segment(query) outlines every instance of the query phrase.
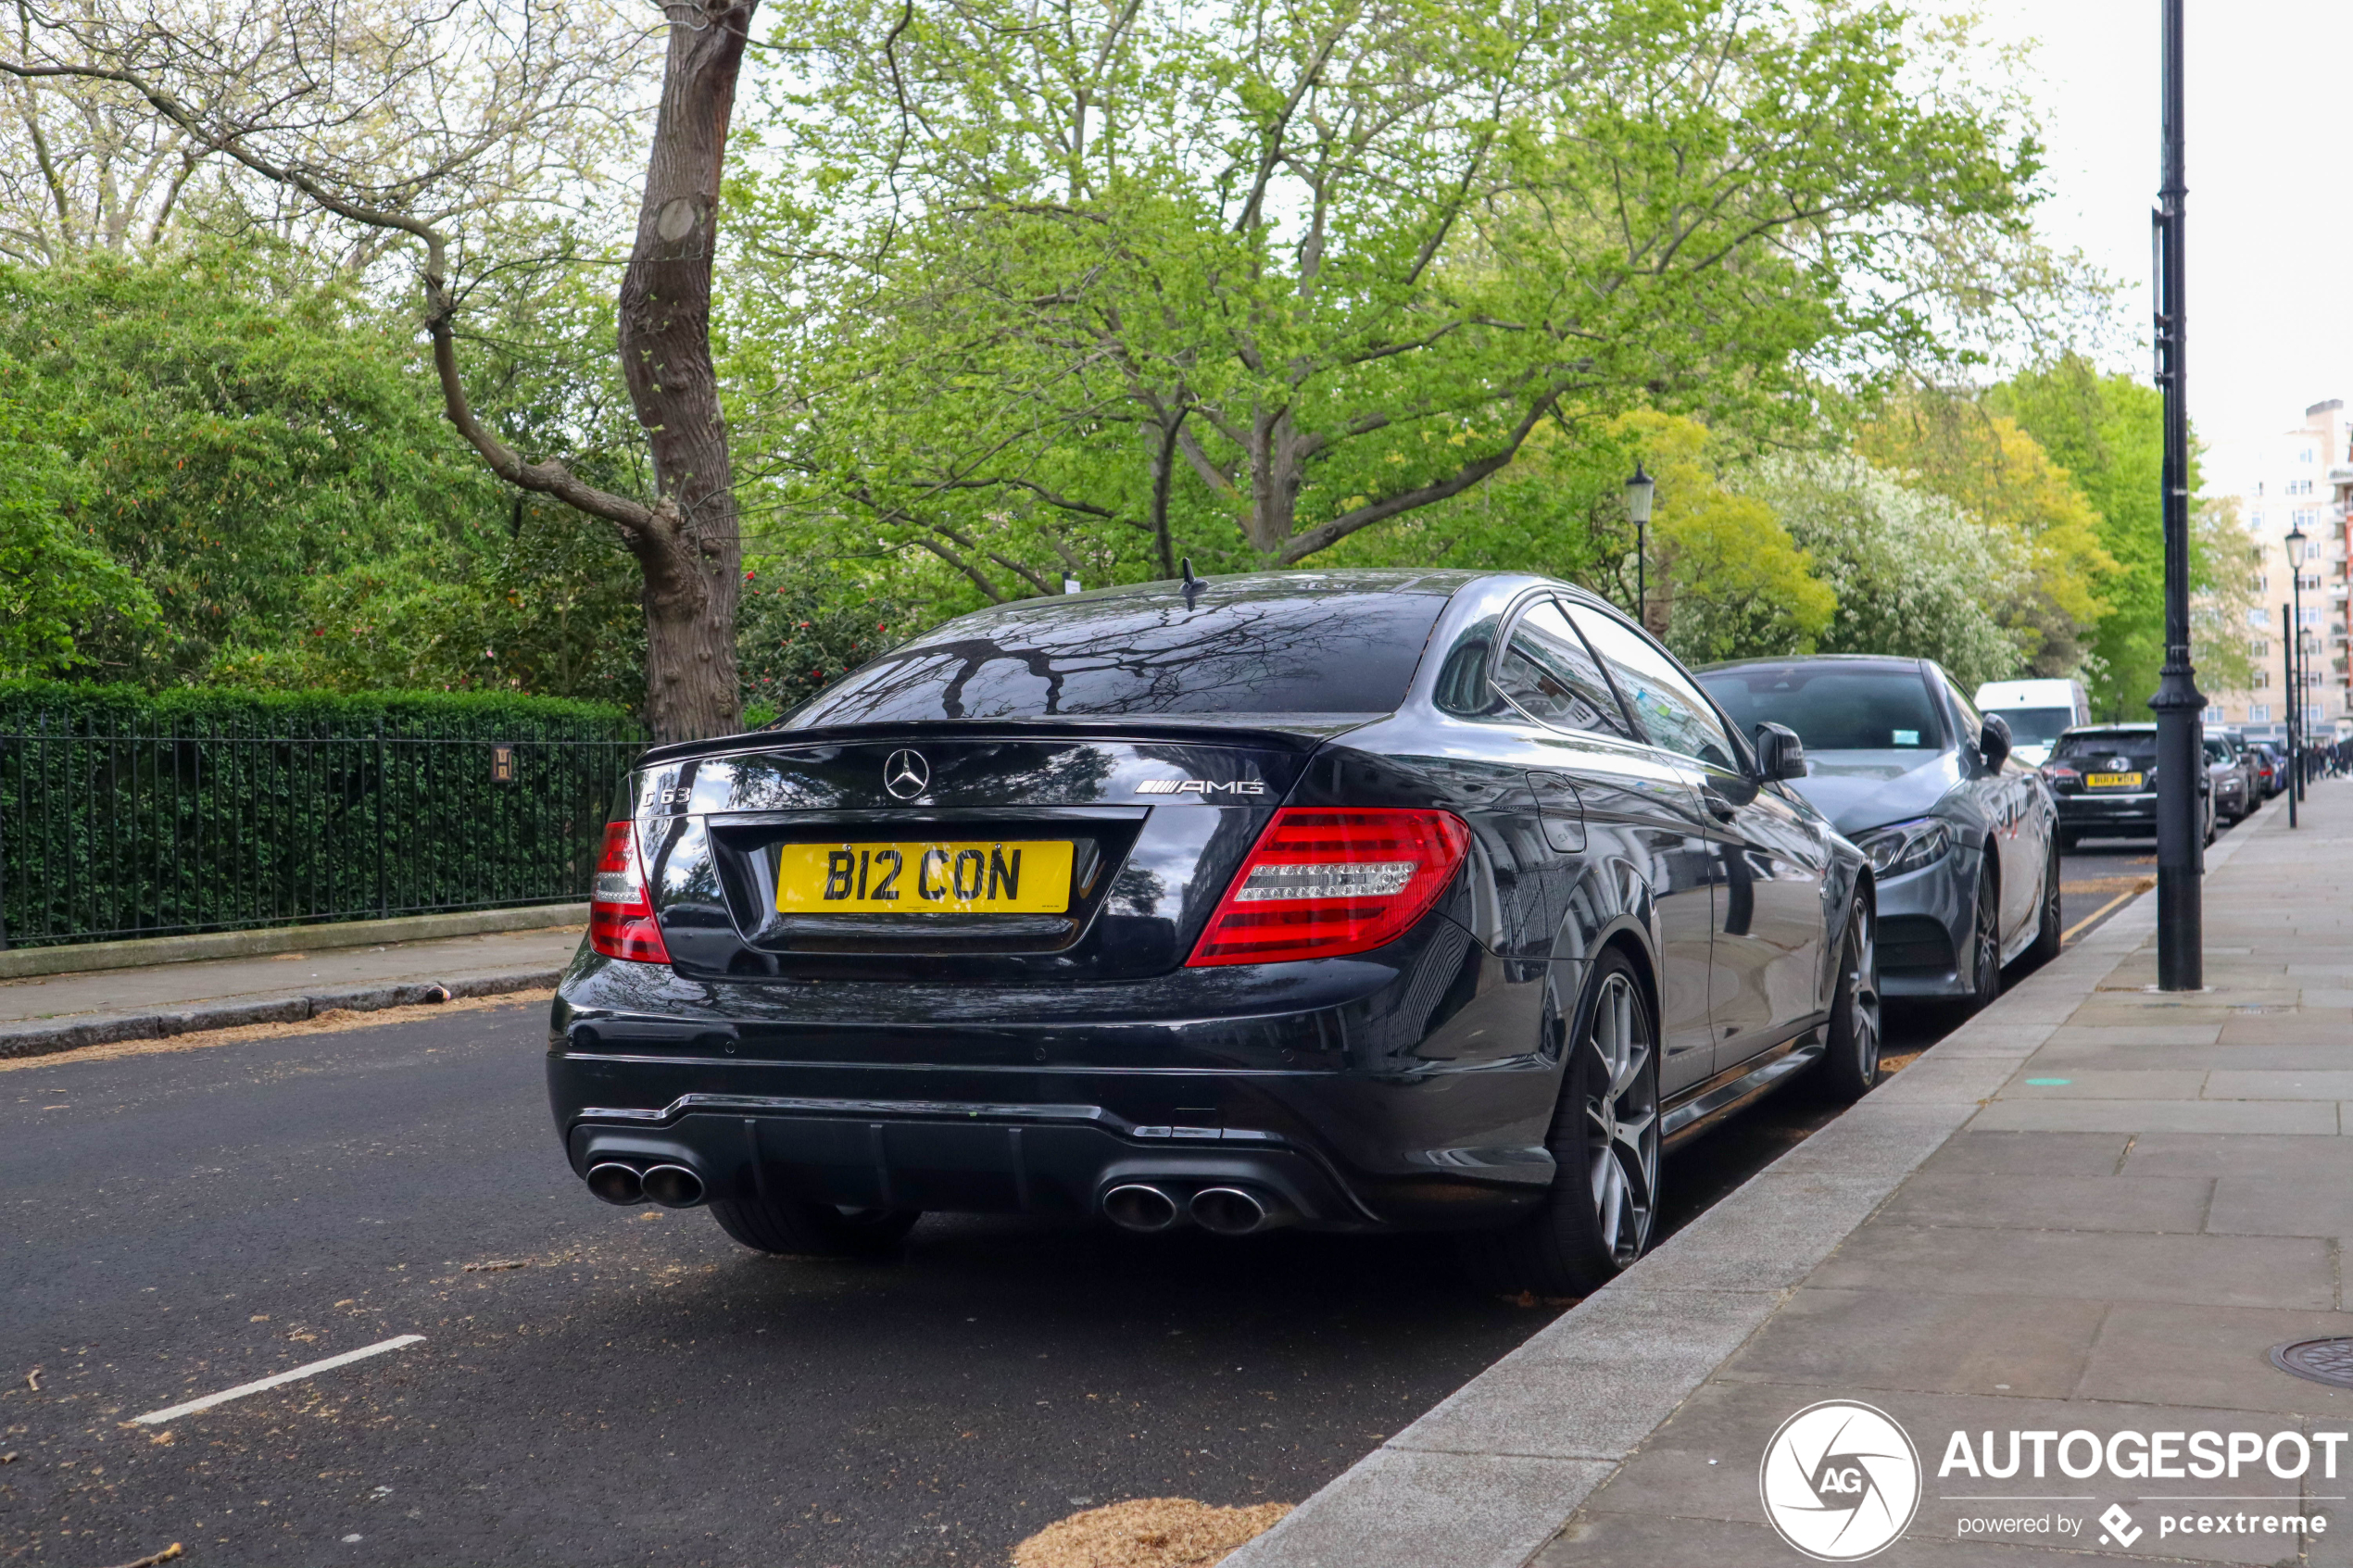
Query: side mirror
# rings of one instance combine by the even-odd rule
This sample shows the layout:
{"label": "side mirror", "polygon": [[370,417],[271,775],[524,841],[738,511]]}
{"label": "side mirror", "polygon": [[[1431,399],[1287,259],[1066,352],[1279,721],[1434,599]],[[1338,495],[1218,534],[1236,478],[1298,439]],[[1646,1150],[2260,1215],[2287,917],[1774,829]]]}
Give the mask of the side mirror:
{"label": "side mirror", "polygon": [[1793,731],[1779,723],[1760,722],[1755,726],[1755,738],[1762,778],[1768,782],[1806,777],[1809,770],[1802,740]]}
{"label": "side mirror", "polygon": [[1998,769],[2008,757],[2012,749],[2011,731],[2006,720],[1997,714],[1984,717],[1979,741],[1979,749],[1987,768]]}

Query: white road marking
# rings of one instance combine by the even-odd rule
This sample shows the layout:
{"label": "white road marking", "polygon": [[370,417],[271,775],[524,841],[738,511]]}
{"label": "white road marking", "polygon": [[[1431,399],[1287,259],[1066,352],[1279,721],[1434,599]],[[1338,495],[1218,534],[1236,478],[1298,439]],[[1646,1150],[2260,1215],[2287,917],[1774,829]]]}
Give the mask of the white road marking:
{"label": "white road marking", "polygon": [[243,1397],[266,1390],[323,1372],[422,1341],[425,1336],[418,1334],[409,1334],[301,1366],[189,1402],[133,1417],[134,1424],[160,1424]]}

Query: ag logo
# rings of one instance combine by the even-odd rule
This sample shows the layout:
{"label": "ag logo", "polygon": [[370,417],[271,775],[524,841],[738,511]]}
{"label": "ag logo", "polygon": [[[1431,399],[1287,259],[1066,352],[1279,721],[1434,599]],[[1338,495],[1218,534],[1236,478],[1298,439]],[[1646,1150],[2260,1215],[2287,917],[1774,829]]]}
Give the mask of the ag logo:
{"label": "ag logo", "polygon": [[1911,1523],[1919,1502],[1921,1466],[1910,1438],[1889,1416],[1869,1405],[1835,1400],[1810,1405],[1785,1421],[1768,1443],[1759,1472],[1760,1493],[1767,1516],[1782,1538],[1800,1552],[1818,1561],[1845,1562],[1870,1557],[1893,1543]]}

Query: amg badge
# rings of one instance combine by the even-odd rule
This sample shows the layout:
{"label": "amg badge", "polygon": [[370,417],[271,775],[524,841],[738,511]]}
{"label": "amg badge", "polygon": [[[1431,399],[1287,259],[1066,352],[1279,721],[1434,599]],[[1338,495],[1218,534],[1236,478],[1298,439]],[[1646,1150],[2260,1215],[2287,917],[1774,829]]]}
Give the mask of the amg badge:
{"label": "amg badge", "polygon": [[1136,785],[1137,793],[1146,795],[1169,795],[1189,794],[1204,797],[1222,794],[1242,797],[1255,797],[1265,795],[1265,784],[1255,781],[1240,781],[1226,783],[1190,779],[1180,780],[1160,779],[1142,781]]}

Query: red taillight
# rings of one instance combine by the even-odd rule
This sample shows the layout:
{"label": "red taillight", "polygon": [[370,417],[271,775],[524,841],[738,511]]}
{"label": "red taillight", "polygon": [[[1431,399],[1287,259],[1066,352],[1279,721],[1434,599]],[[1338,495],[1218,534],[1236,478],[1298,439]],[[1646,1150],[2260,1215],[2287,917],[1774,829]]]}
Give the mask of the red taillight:
{"label": "red taillight", "polygon": [[1470,830],[1450,811],[1394,809],[1345,809],[1295,807],[1279,809],[1225,895],[1189,961],[1190,966],[1281,961],[1352,954],[1379,947],[1402,935],[1429,909],[1466,854]]}
{"label": "red taillight", "polygon": [[607,823],[603,850],[595,877],[590,908],[589,940],[594,950],[610,958],[668,964],[671,960],[651,907],[635,847],[633,823],[624,821]]}

